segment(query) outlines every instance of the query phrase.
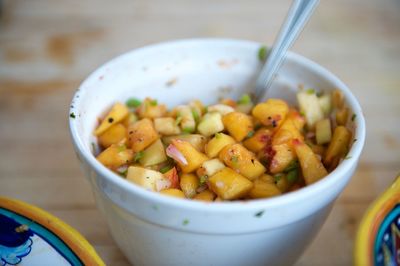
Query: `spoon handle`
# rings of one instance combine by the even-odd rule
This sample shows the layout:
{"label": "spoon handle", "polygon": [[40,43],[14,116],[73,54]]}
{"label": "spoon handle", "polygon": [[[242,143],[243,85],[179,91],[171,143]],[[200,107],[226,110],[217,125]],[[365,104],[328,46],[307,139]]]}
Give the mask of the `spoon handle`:
{"label": "spoon handle", "polygon": [[319,0],[295,0],[292,4],[284,23],[273,45],[269,55],[266,61],[256,82],[255,99],[257,103],[269,88],[276,74],[285,58],[286,52],[292,45],[297,38],[319,2]]}

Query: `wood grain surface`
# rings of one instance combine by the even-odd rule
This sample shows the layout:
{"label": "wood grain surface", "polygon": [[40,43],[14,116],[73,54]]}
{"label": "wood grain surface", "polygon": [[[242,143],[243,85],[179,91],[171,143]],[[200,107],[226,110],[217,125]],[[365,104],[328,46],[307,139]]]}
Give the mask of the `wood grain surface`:
{"label": "wood grain surface", "polygon": [[[82,0],[59,1],[43,0],[3,0],[1,5],[0,26],[0,194],[29,202],[55,214],[80,231],[94,246],[107,265],[128,265],[127,261],[112,239],[104,221],[95,207],[90,188],[80,169],[72,148],[67,125],[69,103],[74,91],[85,77],[101,64],[115,56],[132,49],[151,43],[174,39],[197,37],[224,37],[254,40],[268,44],[272,43],[290,4],[288,0],[263,1],[259,0],[245,1],[145,0],[130,1]],[[293,50],[314,60],[339,76],[351,89],[362,105],[367,123],[367,141],[357,172],[344,192],[338,199],[327,221],[313,243],[295,265],[351,265],[353,242],[358,223],[369,204],[388,187],[400,170],[400,59],[400,0],[323,0]]]}

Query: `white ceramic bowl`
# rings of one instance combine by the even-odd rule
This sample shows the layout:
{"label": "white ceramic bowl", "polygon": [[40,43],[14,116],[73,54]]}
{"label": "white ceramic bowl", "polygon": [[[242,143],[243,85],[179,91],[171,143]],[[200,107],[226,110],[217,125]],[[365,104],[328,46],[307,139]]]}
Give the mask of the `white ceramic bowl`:
{"label": "white ceramic bowl", "polygon": [[215,103],[220,96],[237,97],[252,88],[261,64],[257,56],[260,44],[246,41],[219,39],[194,39],[159,44],[135,50],[116,58],[98,69],[85,80],[73,98],[70,112],[76,116],[70,119],[70,130],[77,155],[91,184],[97,204],[107,221],[112,234],[119,247],[134,265],[286,265],[294,263],[317,233],[328,215],[335,200],[348,182],[355,171],[365,141],[365,123],[360,106],[348,88],[334,75],[312,61],[293,53],[289,53],[269,96],[280,96],[292,101],[299,84],[319,90],[331,90],[337,88],[343,91],[347,104],[356,115],[354,133],[356,139],[348,155],[349,159],[345,160],[329,175],[311,186],[275,198],[242,202],[208,203],[178,199],[147,191],[114,174],[98,162],[92,154],[93,131],[99,116],[116,101],[123,101],[132,96],[139,98],[150,96],[171,107],[198,98],[207,104]]}

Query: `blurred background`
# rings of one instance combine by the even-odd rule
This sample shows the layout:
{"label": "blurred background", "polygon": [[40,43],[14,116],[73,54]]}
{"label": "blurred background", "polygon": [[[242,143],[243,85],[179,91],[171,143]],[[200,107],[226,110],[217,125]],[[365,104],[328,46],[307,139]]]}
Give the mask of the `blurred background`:
{"label": "blurred background", "polygon": [[[118,1],[80,0],[59,1],[45,0],[1,0],[0,23],[0,195],[17,198],[39,206],[61,218],[81,232],[92,244],[108,265],[128,265],[127,261],[116,246],[101,215],[96,209],[90,189],[80,169],[72,148],[67,125],[69,104],[73,94],[83,79],[101,64],[126,51],[152,43],[175,39],[198,37],[220,37],[246,39],[271,45],[292,1],[286,0],[254,0],[250,1],[206,0],[202,1],[188,0],[122,0]],[[368,205],[389,186],[400,170],[400,45],[400,0],[322,0],[313,17],[293,49],[332,71],[348,85],[359,100],[363,108],[367,123],[367,142],[357,172],[343,194],[339,197],[332,212],[320,233],[296,265],[351,265],[353,242],[358,224]]]}

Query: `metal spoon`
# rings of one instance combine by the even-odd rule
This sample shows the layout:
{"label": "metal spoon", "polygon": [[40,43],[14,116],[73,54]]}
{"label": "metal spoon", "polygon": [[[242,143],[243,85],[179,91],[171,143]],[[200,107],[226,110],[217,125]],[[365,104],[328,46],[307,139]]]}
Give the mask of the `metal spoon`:
{"label": "metal spoon", "polygon": [[287,51],[292,45],[297,38],[319,2],[319,0],[294,0],[291,6],[285,21],[274,43],[266,61],[256,82],[256,86],[254,96],[254,100],[257,102],[263,97],[270,87],[272,82],[284,59]]}

